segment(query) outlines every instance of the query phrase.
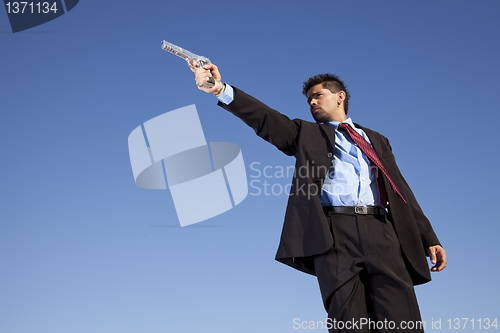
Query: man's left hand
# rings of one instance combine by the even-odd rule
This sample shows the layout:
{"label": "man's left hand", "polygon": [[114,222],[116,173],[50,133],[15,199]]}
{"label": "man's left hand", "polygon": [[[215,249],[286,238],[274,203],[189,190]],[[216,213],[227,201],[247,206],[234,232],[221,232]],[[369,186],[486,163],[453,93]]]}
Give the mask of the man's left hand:
{"label": "man's left hand", "polygon": [[439,245],[435,245],[428,248],[428,253],[430,257],[431,263],[435,265],[431,268],[432,273],[433,272],[438,272],[442,270],[446,267],[447,263],[446,251]]}

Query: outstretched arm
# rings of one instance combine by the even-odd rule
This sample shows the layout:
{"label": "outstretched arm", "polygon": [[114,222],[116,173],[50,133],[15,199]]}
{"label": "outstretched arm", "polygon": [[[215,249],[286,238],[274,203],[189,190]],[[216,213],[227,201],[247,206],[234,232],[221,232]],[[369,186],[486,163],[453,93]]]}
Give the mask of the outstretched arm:
{"label": "outstretched arm", "polygon": [[[298,132],[299,122],[293,121],[286,116],[271,108],[249,95],[234,87],[227,89],[234,91],[234,98],[228,104],[219,102],[219,105],[242,120],[255,131],[257,135],[276,146],[280,150],[288,155],[294,155],[296,151],[296,139]],[[195,74],[195,80],[199,90],[209,93],[211,93],[218,97],[224,93],[226,85],[222,83],[220,73],[217,66],[210,63],[200,68],[196,62],[193,62],[191,69]],[[208,87],[204,86],[211,76],[214,78],[215,83],[213,87]]]}

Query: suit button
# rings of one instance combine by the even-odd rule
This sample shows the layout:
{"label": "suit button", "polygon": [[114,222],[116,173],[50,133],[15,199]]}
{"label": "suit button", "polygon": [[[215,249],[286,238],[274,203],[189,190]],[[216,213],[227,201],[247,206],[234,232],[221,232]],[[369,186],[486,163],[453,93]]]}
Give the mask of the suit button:
{"label": "suit button", "polygon": [[327,155],[328,158],[332,157],[333,155],[330,151]]}

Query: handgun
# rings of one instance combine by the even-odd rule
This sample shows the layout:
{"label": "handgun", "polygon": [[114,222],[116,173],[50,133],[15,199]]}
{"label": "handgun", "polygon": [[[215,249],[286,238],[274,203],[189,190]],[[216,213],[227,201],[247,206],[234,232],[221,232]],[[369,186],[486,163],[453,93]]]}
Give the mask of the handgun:
{"label": "handgun", "polygon": [[[197,62],[199,67],[203,67],[206,64],[211,63],[209,59],[203,56],[197,55],[193,53],[178,46],[163,40],[161,43],[161,47],[165,50],[186,60],[188,64],[191,68],[197,68],[192,65],[192,62],[195,61]],[[207,82],[203,86],[209,88],[215,86],[215,81],[212,75]]]}

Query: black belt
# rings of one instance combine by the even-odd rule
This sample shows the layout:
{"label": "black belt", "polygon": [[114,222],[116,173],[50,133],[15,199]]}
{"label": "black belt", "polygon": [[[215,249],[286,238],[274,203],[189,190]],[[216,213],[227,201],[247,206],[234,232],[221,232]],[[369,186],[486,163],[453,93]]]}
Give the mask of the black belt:
{"label": "black belt", "polygon": [[325,214],[332,213],[356,214],[366,215],[368,214],[373,215],[386,215],[386,211],[383,207],[365,206],[324,206],[323,210]]}

